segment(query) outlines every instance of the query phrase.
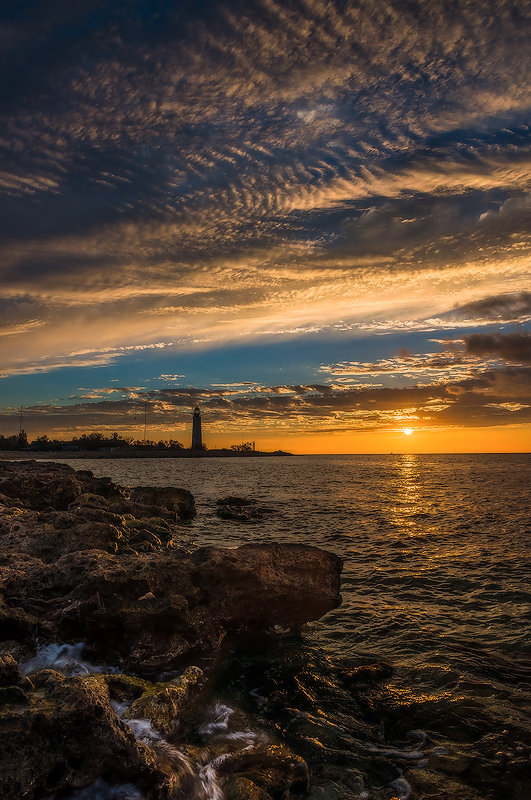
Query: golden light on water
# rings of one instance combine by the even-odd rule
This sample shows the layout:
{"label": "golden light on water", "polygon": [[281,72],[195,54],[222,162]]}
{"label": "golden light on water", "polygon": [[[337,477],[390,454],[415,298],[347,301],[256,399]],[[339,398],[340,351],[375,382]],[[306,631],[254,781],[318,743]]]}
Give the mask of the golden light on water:
{"label": "golden light on water", "polygon": [[408,436],[410,436],[415,431],[411,428],[404,428],[403,431],[404,434]]}

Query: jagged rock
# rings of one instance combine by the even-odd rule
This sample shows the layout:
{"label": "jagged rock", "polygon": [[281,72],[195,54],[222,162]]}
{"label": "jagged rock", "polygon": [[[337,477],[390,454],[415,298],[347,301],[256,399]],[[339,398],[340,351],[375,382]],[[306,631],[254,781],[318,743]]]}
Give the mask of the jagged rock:
{"label": "jagged rock", "polygon": [[170,521],[192,518],[196,513],[193,495],[187,490],[174,487],[137,487],[129,492],[106,478],[97,478],[88,470],[75,471],[67,465],[33,461],[21,462],[1,461],[0,466],[0,506],[41,511],[48,509],[77,512],[92,509],[102,512],[105,508],[118,515],[131,514],[138,518],[147,517],[162,517]]}
{"label": "jagged rock", "polygon": [[68,509],[75,509],[79,507],[84,507],[100,509],[108,508],[109,500],[101,495],[97,495],[89,492],[84,492],[75,498],[75,499],[68,507]]}
{"label": "jagged rock", "polygon": [[9,686],[17,683],[21,678],[21,672],[18,663],[12,655],[7,653],[5,654],[0,654],[0,686]]}
{"label": "jagged rock", "polygon": [[[341,560],[331,552],[296,544],[245,545],[233,550],[211,547],[191,551],[174,545],[172,520],[196,513],[192,495],[182,489],[141,487],[130,495],[107,479],[95,479],[92,473],[49,464],[0,462],[0,489],[5,501],[0,508],[0,654],[10,682],[18,677],[19,685],[5,686],[0,695],[0,797],[4,800],[34,800],[47,794],[84,787],[101,779],[111,783],[134,782],[147,800],[183,800],[193,794],[186,782],[192,780],[190,766],[179,751],[164,742],[138,743],[128,725],[114,714],[109,698],[130,703],[129,719],[149,719],[153,728],[172,738],[202,686],[201,671],[191,668],[178,679],[158,684],[125,675],[98,675],[67,678],[50,669],[31,674],[21,681],[9,656],[19,659],[36,642],[85,642],[87,655],[93,662],[108,662],[148,676],[175,668],[216,649],[225,637],[241,632],[297,627],[339,606]],[[281,747],[261,745],[250,751],[241,750],[222,762],[222,780],[232,792],[248,790],[250,798],[286,797],[308,786],[306,763]]]}
{"label": "jagged rock", "polygon": [[40,512],[27,510],[22,514],[12,515],[0,514],[0,547],[3,551],[26,553],[50,563],[69,553],[90,549],[103,550],[110,553],[129,553],[158,551],[172,544],[174,528],[160,518],[151,517],[141,520],[120,516],[107,510],[81,506],[65,511],[53,511]]}
{"label": "jagged rock", "polygon": [[146,518],[156,518],[161,521],[174,522],[179,519],[178,514],[174,511],[161,506],[147,505],[124,498],[122,498],[117,501],[111,502],[107,509],[115,514],[142,520]]}
{"label": "jagged rock", "polygon": [[42,513],[31,511],[23,515],[16,516],[8,525],[0,523],[0,544],[6,551],[16,551],[34,556],[46,562],[53,562],[66,554],[91,547],[114,553],[118,551],[118,544],[123,532],[115,525],[107,521],[105,517],[100,516],[106,512],[99,511],[88,516],[82,511],[78,513],[57,511]]}
{"label": "jagged rock", "polygon": [[123,490],[107,478],[95,478],[90,471],[75,471],[67,465],[44,462],[29,461],[25,462],[13,462],[1,461],[0,466],[0,493],[9,498],[17,500],[11,505],[20,505],[33,510],[43,510],[50,508],[57,510],[64,510],[79,497],[85,493],[107,497],[123,495]]}
{"label": "jagged rock", "polygon": [[112,709],[106,684],[94,676],[67,678],[52,670],[43,670],[32,676],[33,690],[28,693],[28,706],[23,708],[10,706],[0,707],[0,795],[3,800],[28,800],[67,788],[72,789],[85,787],[101,776],[113,784],[133,779],[144,787],[147,797],[161,799],[179,796],[172,793],[174,779],[158,767],[155,755],[150,748],[136,740],[130,728],[119,720]]}
{"label": "jagged rock", "polygon": [[[24,641],[31,637],[36,629],[37,623],[37,619],[19,608],[9,606],[0,595],[0,642],[8,640]],[[1,587],[3,569],[0,566],[0,585]]]}
{"label": "jagged rock", "polygon": [[259,504],[255,500],[232,496],[216,500],[217,506],[216,513],[221,519],[228,520],[233,520],[243,522],[256,522],[260,520],[270,512],[271,510]]}
{"label": "jagged rock", "polygon": [[134,502],[158,508],[162,507],[175,512],[182,519],[190,519],[196,515],[195,501],[193,495],[188,491],[184,489],[172,487],[135,487],[130,492],[130,499]]}
{"label": "jagged rock", "polygon": [[[242,750],[225,758],[218,767],[218,774],[222,777],[230,775],[235,775],[247,778],[251,783],[273,796],[281,796],[287,800],[292,797],[292,793],[296,794],[307,793],[309,786],[309,774],[306,762],[283,746],[270,744]],[[261,800],[260,795],[255,796]]]}
{"label": "jagged rock", "polygon": [[183,711],[200,689],[204,677],[202,670],[192,665],[179,677],[170,681],[146,686],[142,694],[133,702],[124,715],[124,719],[149,719],[153,727],[167,738],[171,738],[175,736],[181,726]]}
{"label": "jagged rock", "polygon": [[337,556],[315,548],[292,544],[247,545],[231,550],[209,547],[191,553],[178,547],[159,553],[115,555],[101,550],[87,550],[67,554],[52,563],[20,554],[5,554],[0,560],[0,573],[4,586],[4,595],[10,606],[7,638],[15,638],[13,628],[38,619],[41,634],[59,641],[85,641],[109,662],[150,672],[173,668],[198,651],[208,651],[216,648],[227,634],[243,630],[264,630],[275,626],[294,627],[319,617],[339,604],[341,561]]}
{"label": "jagged rock", "polygon": [[239,776],[229,781],[225,790],[225,800],[271,800],[271,796],[266,791],[259,787],[247,778]]}

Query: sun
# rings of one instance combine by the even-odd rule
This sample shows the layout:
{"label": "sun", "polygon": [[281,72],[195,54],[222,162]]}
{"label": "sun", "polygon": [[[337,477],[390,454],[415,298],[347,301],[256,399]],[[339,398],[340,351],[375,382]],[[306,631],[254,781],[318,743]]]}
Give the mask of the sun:
{"label": "sun", "polygon": [[410,436],[415,431],[411,428],[404,428],[403,431],[404,434],[408,436]]}

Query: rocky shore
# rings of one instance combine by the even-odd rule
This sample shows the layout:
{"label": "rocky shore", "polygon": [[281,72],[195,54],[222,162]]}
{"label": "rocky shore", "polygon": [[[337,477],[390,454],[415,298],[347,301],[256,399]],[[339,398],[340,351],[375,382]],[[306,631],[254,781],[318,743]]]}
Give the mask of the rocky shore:
{"label": "rocky shore", "polygon": [[[186,523],[196,512],[193,495],[183,489],[143,487],[128,490],[106,479],[62,465],[34,462],[0,462],[0,796],[5,800],[37,800],[50,797],[100,797],[151,800],[228,800],[289,798],[305,794],[309,778],[305,762],[278,742],[251,732],[235,712],[209,707],[209,680],[217,651],[235,636],[301,626],[339,605],[341,561],[336,555],[310,546],[277,544],[245,545],[235,549],[189,546]],[[201,733],[210,725],[226,732],[225,740],[205,743]],[[231,734],[231,725],[245,729]]]}

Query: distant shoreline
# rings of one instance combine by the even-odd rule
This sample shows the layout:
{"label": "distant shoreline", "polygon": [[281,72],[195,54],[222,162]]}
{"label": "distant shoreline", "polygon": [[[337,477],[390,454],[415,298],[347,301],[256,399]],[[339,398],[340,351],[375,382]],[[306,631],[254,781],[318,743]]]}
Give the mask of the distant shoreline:
{"label": "distant shoreline", "polygon": [[296,454],[280,450],[274,451],[235,451],[228,449],[215,449],[202,451],[187,449],[129,448],[108,448],[95,451],[69,451],[61,450],[39,451],[26,450],[14,451],[6,451],[2,457],[11,460],[23,460],[88,459],[95,459],[158,458],[219,458],[223,457],[236,458],[292,456]]}

